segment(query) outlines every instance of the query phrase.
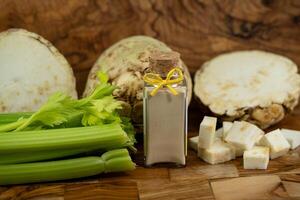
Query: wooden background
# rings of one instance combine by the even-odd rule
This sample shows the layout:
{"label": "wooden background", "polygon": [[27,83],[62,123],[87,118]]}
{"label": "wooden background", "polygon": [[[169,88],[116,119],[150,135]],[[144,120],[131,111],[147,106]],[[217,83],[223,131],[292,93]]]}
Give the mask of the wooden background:
{"label": "wooden background", "polygon": [[244,49],[263,49],[289,56],[300,66],[300,0],[294,0],[16,0],[0,0],[0,32],[10,28],[23,28],[38,33],[53,43],[66,57],[73,67],[77,81],[77,87],[80,94],[83,90],[89,70],[100,54],[111,45],[121,39],[133,35],[142,34],[155,37],[166,43],[175,50],[181,53],[183,59],[193,73],[200,67],[203,62],[218,54],[229,51]]}
{"label": "wooden background", "polygon": [[[143,34],[158,38],[180,53],[192,74],[200,67],[202,63],[216,55],[225,52],[244,49],[262,49],[285,55],[293,59],[300,67],[300,0],[148,0],[0,0],[0,32],[10,28],[23,28],[38,33],[53,43],[66,57],[73,67],[76,76],[78,92],[82,93],[90,69],[100,54],[111,45],[121,39],[132,35]],[[195,152],[188,151],[187,167],[183,169],[175,169],[161,168],[147,169],[143,167],[143,158],[142,148],[140,142],[138,154],[133,157],[138,165],[136,171],[112,175],[101,175],[86,179],[52,184],[41,184],[10,187],[0,187],[0,200],[17,199],[50,199],[54,200],[69,199],[118,199],[122,198],[147,200],[152,199],[217,199],[217,188],[212,185],[213,179],[240,177],[252,177],[263,174],[272,174],[280,177],[282,181],[278,188],[270,199],[299,199],[300,183],[300,147],[283,157],[271,161],[268,170],[244,170],[241,158],[228,162],[223,165],[208,165],[198,159]],[[300,130],[300,106],[277,126]],[[199,113],[190,112],[189,136],[198,134]],[[234,190],[223,195],[240,194],[247,195],[254,191],[235,184]],[[262,188],[266,185],[264,181],[250,181],[253,189]],[[289,188],[283,184],[290,184]]]}

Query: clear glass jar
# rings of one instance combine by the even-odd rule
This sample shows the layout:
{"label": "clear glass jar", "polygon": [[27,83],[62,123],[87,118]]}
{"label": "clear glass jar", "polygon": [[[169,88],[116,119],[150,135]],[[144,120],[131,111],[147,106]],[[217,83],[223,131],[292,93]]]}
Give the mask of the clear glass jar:
{"label": "clear glass jar", "polygon": [[172,94],[167,87],[160,88],[156,94],[152,97],[150,94],[156,86],[145,84],[144,91],[143,107],[144,117],[144,146],[145,166],[151,166],[158,163],[174,164],[177,166],[185,166],[186,162],[187,148],[187,109],[188,105],[187,98],[187,87],[185,81],[184,82],[171,86],[179,93],[176,95]]}

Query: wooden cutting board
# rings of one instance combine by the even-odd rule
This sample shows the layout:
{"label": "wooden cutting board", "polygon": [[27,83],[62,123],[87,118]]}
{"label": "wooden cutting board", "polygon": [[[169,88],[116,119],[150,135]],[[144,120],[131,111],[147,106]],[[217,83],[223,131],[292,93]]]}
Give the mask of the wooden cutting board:
{"label": "wooden cutting board", "polygon": [[[237,197],[231,193],[249,194],[258,193],[256,196],[247,195],[247,199],[281,199],[289,198],[294,199],[300,198],[299,194],[300,188],[300,147],[286,155],[277,159],[271,160],[267,170],[244,170],[241,158],[218,165],[210,165],[197,158],[196,153],[190,150],[188,151],[187,164],[186,168],[143,168],[143,155],[141,137],[137,137],[140,141],[137,146],[139,150],[133,158],[137,164],[137,169],[131,172],[100,175],[92,177],[64,182],[24,185],[20,186],[0,187],[0,200],[41,200],[48,199],[52,200],[77,199],[83,200],[98,199],[112,200],[119,199],[139,199],[143,200],[158,199],[181,199],[223,199],[219,197]],[[271,129],[282,127],[300,130],[300,106],[296,110],[282,121],[282,122]],[[193,136],[197,134],[201,117],[196,107],[191,107],[189,115],[189,136]],[[261,175],[274,175],[265,182]],[[241,177],[252,177],[249,179],[241,179]]]}
{"label": "wooden cutting board", "polygon": [[84,200],[103,199],[112,199],[116,200],[119,199],[134,200],[138,198],[137,184],[133,181],[117,181],[105,182],[105,183],[97,181],[88,181],[80,183],[81,182],[67,183],[48,184],[32,185],[26,185],[10,187],[2,187],[0,190],[1,195],[0,199],[21,199],[40,200],[44,199],[57,200],[67,200],[80,199]]}
{"label": "wooden cutting board", "polygon": [[[206,61],[218,54],[234,50],[255,49],[262,49],[285,55],[292,59],[300,66],[299,45],[300,25],[300,1],[294,0],[244,0],[242,4],[236,0],[217,0],[213,1],[177,0],[168,1],[156,0],[150,1],[142,0],[122,1],[102,0],[98,1],[52,0],[41,1],[35,0],[1,0],[0,7],[0,31],[10,28],[23,28],[38,33],[53,43],[66,57],[72,66],[75,73],[79,95],[83,91],[88,73],[93,64],[102,52],[117,41],[128,36],[141,34],[155,37],[181,53],[183,59],[192,74]],[[277,175],[285,182],[272,192],[274,199],[287,198],[290,192],[290,197],[296,198],[298,186],[300,182],[300,154],[298,149],[283,157],[270,161],[268,170],[243,170],[241,158],[221,165],[208,165],[196,157],[196,153],[188,151],[187,166],[179,169],[157,168],[149,169],[143,167],[143,152],[140,144],[138,154],[133,157],[138,166],[134,172],[103,175],[77,180],[47,184],[40,184],[6,187],[0,187],[0,200],[19,199],[28,199],[32,200],[43,199],[138,199],[215,199],[214,191],[211,186],[211,181],[227,178],[253,177],[258,175],[273,174]],[[201,118],[199,109],[192,107],[189,114],[189,137],[197,134]],[[300,130],[300,111],[299,107],[281,123],[277,127],[296,129]]]}

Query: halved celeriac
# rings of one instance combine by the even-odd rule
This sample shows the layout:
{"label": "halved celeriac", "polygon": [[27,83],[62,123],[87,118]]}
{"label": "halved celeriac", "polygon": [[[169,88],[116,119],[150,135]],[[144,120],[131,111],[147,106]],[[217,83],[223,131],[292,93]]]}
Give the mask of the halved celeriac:
{"label": "halved celeriac", "polygon": [[34,111],[38,109],[48,98],[52,94],[59,91],[76,99],[77,95],[75,85],[75,80],[72,69],[67,61],[52,44],[37,34],[21,29],[11,29],[0,34],[0,112],[15,112]]}
{"label": "halved celeriac", "polygon": [[227,120],[233,120],[238,119],[245,120],[258,125],[262,128],[265,128],[280,121],[285,115],[287,111],[292,111],[297,104],[300,93],[300,77],[298,73],[297,65],[289,59],[283,56],[261,51],[237,51],[220,55],[203,64],[201,68],[196,73],[194,91],[196,97],[215,114],[222,117]]}

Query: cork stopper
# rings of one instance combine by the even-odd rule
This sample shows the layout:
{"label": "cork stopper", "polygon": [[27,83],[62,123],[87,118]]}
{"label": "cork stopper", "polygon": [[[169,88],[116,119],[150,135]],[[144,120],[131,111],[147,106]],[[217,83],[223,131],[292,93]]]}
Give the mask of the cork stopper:
{"label": "cork stopper", "polygon": [[152,72],[159,74],[163,77],[166,77],[169,71],[175,67],[180,67],[179,64],[180,54],[176,52],[173,51],[169,52],[156,51],[151,54],[149,58],[149,67]]}

